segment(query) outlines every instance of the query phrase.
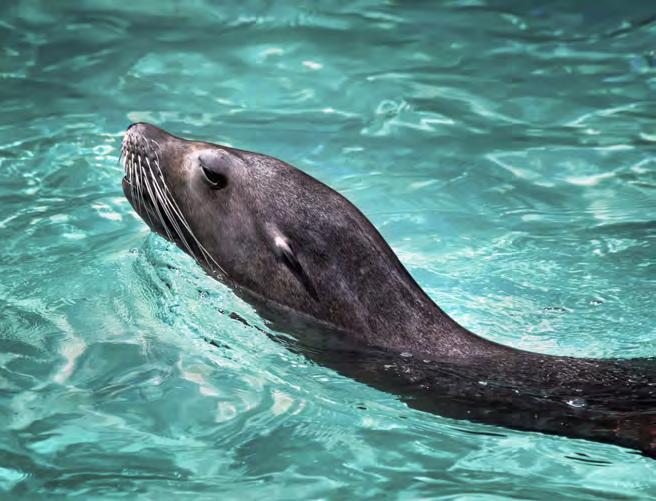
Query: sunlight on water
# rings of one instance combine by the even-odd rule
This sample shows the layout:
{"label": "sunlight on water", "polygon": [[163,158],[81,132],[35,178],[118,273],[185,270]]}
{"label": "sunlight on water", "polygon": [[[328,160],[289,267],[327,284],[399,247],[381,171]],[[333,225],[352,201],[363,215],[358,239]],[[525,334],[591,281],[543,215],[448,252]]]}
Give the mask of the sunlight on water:
{"label": "sunlight on water", "polygon": [[[346,195],[374,222],[421,285],[450,314],[468,328],[494,340],[533,351],[581,356],[631,357],[656,355],[656,260],[656,23],[650,2],[499,1],[304,3],[241,2],[231,7],[210,0],[126,3],[98,0],[71,2],[7,1],[0,6],[0,230],[3,242],[0,252],[0,498],[82,496],[177,499],[274,499],[418,497],[475,498],[484,494],[529,499],[647,498],[656,495],[656,462],[613,446],[472,424],[410,410],[397,399],[318,366],[263,333],[264,323],[224,286],[206,277],[188,256],[148,232],[122,195],[117,157],[123,131],[133,121],[151,121],[177,134],[269,153],[298,166]],[[231,311],[245,318],[253,328],[229,317]]]}

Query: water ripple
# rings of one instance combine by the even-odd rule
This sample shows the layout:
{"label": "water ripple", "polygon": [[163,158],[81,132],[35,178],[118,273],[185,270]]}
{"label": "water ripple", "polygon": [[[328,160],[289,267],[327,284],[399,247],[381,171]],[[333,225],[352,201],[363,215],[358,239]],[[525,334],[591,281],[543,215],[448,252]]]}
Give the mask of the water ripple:
{"label": "water ripple", "polygon": [[0,307],[0,490],[6,498],[101,497],[214,499],[220,497],[411,499],[504,496],[533,499],[647,498],[656,488],[653,462],[615,447],[455,421],[409,409],[395,397],[358,384],[287,349],[284,333],[272,331],[247,304],[204,275],[187,256],[149,233],[122,197],[117,156],[122,132],[130,121],[150,120],[178,133],[269,153],[296,164],[347,195],[374,221],[420,284],[448,312],[467,327],[494,340],[535,351],[586,356],[655,356],[653,294],[656,283],[656,137],[653,131],[655,77],[654,16],[650,3],[526,3],[507,0],[393,4],[361,0],[337,5],[252,2],[232,5],[206,1],[142,3],[126,6],[102,0],[73,4],[31,0],[0,5],[0,95],[0,232]]}

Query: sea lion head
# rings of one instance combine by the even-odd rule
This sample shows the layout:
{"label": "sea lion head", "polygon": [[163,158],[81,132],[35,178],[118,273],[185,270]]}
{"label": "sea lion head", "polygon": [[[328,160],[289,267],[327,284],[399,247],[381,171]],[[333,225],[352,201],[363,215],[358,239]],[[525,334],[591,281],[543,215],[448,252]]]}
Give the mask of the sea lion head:
{"label": "sea lion head", "polygon": [[212,274],[268,298],[278,300],[285,296],[285,303],[313,302],[318,300],[317,288],[306,270],[314,262],[325,261],[338,236],[339,221],[330,221],[322,208],[330,211],[330,206],[348,204],[340,195],[293,167],[273,157],[206,142],[184,140],[150,124],[136,123],[129,127],[123,140],[122,157],[125,169],[123,191],[134,209],[153,231],[175,243]]}
{"label": "sea lion head", "polygon": [[239,234],[238,241],[244,244],[255,244],[251,240],[257,237],[248,228],[249,212],[244,208],[253,206],[253,200],[245,200],[250,195],[244,181],[248,174],[243,157],[246,153],[223,146],[203,142],[186,140],[172,135],[157,127],[144,123],[136,123],[129,127],[124,137],[121,151],[126,173],[122,182],[124,194],[135,210],[152,230],[178,245],[208,270],[227,279],[239,270],[237,263],[242,249],[235,247],[233,239]]}
{"label": "sea lion head", "polygon": [[393,322],[409,322],[400,313],[405,300],[416,303],[417,286],[377,231],[358,209],[336,191],[287,163],[269,156],[212,143],[182,139],[150,124],[138,123],[130,126],[125,135],[121,151],[125,170],[122,189],[132,206],[153,231],[175,243],[194,258],[212,275],[259,297],[342,328],[371,332]]}

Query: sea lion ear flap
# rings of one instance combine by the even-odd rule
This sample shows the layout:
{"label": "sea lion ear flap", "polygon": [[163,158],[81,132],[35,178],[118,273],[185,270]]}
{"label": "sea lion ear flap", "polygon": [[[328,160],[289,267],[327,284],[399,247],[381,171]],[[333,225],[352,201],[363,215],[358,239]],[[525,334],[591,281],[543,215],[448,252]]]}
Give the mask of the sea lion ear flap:
{"label": "sea lion ear flap", "polygon": [[309,277],[306,273],[298,259],[290,242],[284,237],[278,233],[275,233],[273,239],[275,252],[277,256],[303,286],[308,293],[313,299],[318,301],[319,299],[318,295]]}

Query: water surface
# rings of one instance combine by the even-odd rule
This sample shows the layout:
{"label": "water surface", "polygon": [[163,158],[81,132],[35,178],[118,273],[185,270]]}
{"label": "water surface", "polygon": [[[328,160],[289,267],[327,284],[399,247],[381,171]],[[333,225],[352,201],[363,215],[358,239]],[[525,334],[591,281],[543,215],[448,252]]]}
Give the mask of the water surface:
{"label": "water surface", "polygon": [[[533,351],[595,357],[656,356],[656,313],[653,300],[656,283],[656,17],[648,2],[493,1],[283,3],[186,1],[119,3],[107,0],[2,2],[0,12],[0,390],[0,498],[46,497],[199,499],[418,498],[624,499],[656,496],[656,462],[614,446],[451,420],[409,409],[393,395],[379,392],[312,363],[261,332],[265,322],[225,287],[207,277],[184,253],[149,233],[122,195],[117,157],[123,131],[132,121],[150,121],[175,133],[269,153],[298,166],[346,195],[372,220],[429,295],[463,325],[491,339]],[[238,312],[252,327],[231,319],[227,312]]]}

